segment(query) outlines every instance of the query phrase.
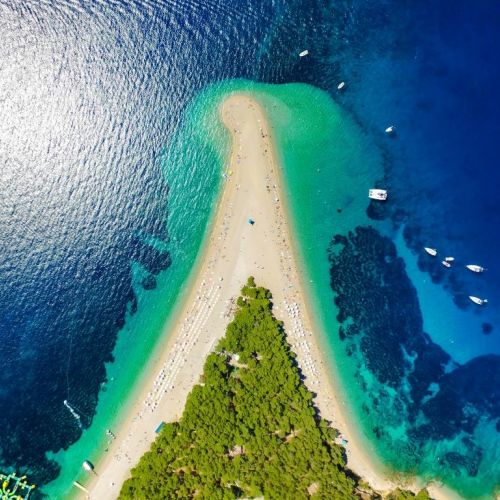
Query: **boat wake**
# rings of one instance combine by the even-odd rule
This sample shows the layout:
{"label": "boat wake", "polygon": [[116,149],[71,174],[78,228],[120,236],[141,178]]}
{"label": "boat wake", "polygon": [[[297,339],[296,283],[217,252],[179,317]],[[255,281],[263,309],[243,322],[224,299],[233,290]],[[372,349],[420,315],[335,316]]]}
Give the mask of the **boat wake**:
{"label": "boat wake", "polygon": [[78,425],[81,430],[82,428],[81,418],[80,416],[71,406],[67,400],[64,400],[63,404],[67,407],[70,412],[77,422]]}

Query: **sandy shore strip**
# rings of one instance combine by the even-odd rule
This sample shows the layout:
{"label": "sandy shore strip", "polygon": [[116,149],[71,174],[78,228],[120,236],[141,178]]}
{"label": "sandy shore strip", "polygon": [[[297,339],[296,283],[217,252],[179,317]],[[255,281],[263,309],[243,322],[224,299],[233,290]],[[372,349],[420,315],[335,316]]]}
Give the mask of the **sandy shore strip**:
{"label": "sandy shore strip", "polygon": [[250,274],[255,277],[257,284],[270,289],[273,295],[275,316],[284,322],[289,341],[306,378],[305,383],[316,395],[315,402],[322,416],[334,424],[348,441],[346,447],[349,467],[380,491],[395,487],[374,465],[350,431],[332,387],[317,338],[314,334],[306,301],[303,294],[282,198],[281,178],[268,123],[262,109],[248,94],[233,94],[221,106],[222,119],[232,134],[233,142],[230,164],[224,176],[225,182],[212,227],[209,242],[203,255],[190,292],[171,331],[166,347],[139,391],[140,399],[132,405],[129,415],[118,429],[106,455],[96,465],[97,474],[85,483],[92,499],[116,499],[123,482],[156,437],[155,430],[162,421],[168,422],[176,420],[181,416],[188,393],[199,380],[207,355],[223,335],[232,315],[240,289]]}

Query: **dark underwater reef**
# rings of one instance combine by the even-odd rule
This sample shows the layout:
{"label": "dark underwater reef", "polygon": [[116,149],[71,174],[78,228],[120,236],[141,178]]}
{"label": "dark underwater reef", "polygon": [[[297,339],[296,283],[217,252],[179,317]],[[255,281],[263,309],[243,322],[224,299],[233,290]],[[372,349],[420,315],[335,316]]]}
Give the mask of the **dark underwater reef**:
{"label": "dark underwater reef", "polygon": [[[336,234],[329,247],[330,281],[338,309],[339,335],[349,355],[359,357],[359,368],[363,363],[383,388],[368,394],[364,409],[374,423],[372,432],[386,446],[402,446],[401,441],[392,443],[388,430],[393,424],[396,428],[403,418],[408,421],[406,446],[412,449],[405,466],[410,470],[415,469],[422,456],[424,445],[430,441],[436,442],[461,436],[459,449],[450,451],[439,458],[450,474],[476,476],[484,450],[474,441],[473,432],[481,418],[498,422],[500,415],[500,357],[496,355],[479,356],[462,365],[457,363],[423,331],[423,321],[415,289],[405,271],[405,263],[398,256],[393,242],[370,226],[358,227],[346,236]],[[368,390],[368,386],[362,375],[358,372],[358,382]],[[386,389],[396,389],[396,396]]]}
{"label": "dark underwater reef", "polygon": [[[112,248],[100,247],[86,249],[72,256],[73,265],[54,267],[45,283],[33,279],[32,294],[26,294],[27,309],[17,312],[11,307],[2,319],[2,326],[8,321],[8,328],[3,333],[13,332],[15,336],[5,338],[2,367],[0,374],[0,425],[2,429],[0,460],[6,467],[29,474],[30,480],[37,484],[46,483],[58,476],[60,465],[46,457],[46,451],[66,448],[80,437],[83,429],[89,427],[94,416],[100,389],[106,381],[105,363],[113,360],[112,354],[119,331],[124,325],[127,311],[134,313],[137,306],[132,284],[131,261],[138,262],[147,273],[142,286],[151,288],[155,286],[155,275],[171,265],[170,254],[157,250],[132,236]],[[151,233],[165,241],[167,237],[165,227],[151,227]],[[75,419],[63,403],[66,398],[81,420]],[[7,298],[0,296],[0,304]],[[23,339],[29,337],[29,344]]]}
{"label": "dark underwater reef", "polygon": [[[421,272],[427,272],[433,283],[440,284],[451,293],[454,302],[457,307],[461,309],[466,309],[472,306],[468,298],[469,293],[467,292],[470,281],[470,275],[468,280],[465,275],[460,276],[454,273],[450,273],[442,264],[440,259],[429,259],[427,254],[422,253],[423,243],[429,239],[425,234],[423,229],[411,220],[410,214],[404,209],[399,208],[399,199],[398,202],[392,207],[386,204],[375,203],[371,202],[366,211],[368,217],[375,221],[390,219],[395,230],[402,228],[404,241],[408,248],[409,248],[418,255],[418,266]],[[493,333],[494,327],[492,324],[485,322],[482,327],[482,331],[486,335]],[[387,174],[377,183],[385,186],[390,185],[389,179]]]}

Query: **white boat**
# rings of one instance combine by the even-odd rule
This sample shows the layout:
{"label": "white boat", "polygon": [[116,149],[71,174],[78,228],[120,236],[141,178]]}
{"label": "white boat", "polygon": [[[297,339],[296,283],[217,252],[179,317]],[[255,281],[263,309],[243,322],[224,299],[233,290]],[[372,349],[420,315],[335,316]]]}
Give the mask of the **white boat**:
{"label": "white boat", "polygon": [[369,192],[369,198],[377,200],[381,200],[383,201],[387,199],[387,191],[382,189],[370,189]]}
{"label": "white boat", "polygon": [[337,87],[338,90],[342,90],[345,86],[345,82],[343,81],[339,83]]}
{"label": "white boat", "polygon": [[90,461],[86,460],[82,463],[83,470],[84,469],[86,472],[95,473],[94,468],[94,466]]}
{"label": "white boat", "polygon": [[466,269],[467,268],[471,271],[477,273],[481,273],[486,270],[486,269],[478,265],[474,265],[472,264],[470,265],[466,265]]}
{"label": "white boat", "polygon": [[456,259],[454,257],[448,256],[447,258],[446,256],[444,260],[447,262],[452,262]]}
{"label": "white boat", "polygon": [[385,131],[387,134],[392,134],[395,130],[395,126],[392,125],[388,127],[385,129]]}
{"label": "white boat", "polygon": [[469,296],[469,299],[476,304],[481,305],[488,303],[488,301],[487,299],[483,299],[473,296]]}
{"label": "white boat", "polygon": [[307,50],[303,50],[303,51],[299,53],[299,57],[304,57],[308,55],[309,53],[309,51]]}
{"label": "white boat", "polygon": [[429,247],[424,247],[425,252],[432,256],[436,256],[437,254],[437,250]]}
{"label": "white boat", "polygon": [[450,262],[445,259],[445,260],[442,261],[443,266],[448,267],[446,268],[451,268],[451,266]]}

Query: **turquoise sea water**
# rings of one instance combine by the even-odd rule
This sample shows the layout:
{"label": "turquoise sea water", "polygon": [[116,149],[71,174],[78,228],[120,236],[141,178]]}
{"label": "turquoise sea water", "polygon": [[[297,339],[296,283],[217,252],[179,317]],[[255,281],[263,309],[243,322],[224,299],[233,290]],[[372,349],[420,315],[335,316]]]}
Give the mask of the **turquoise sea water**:
{"label": "turquoise sea water", "polygon": [[[387,406],[386,417],[393,447],[387,447],[387,440],[374,440],[371,432],[381,416],[375,412],[367,414],[367,382],[369,391],[384,392],[384,387],[364,365],[362,357],[346,353],[344,344],[338,340],[339,323],[330,278],[329,247],[334,234],[345,234],[357,227],[374,223],[382,233],[391,234],[391,225],[385,221],[375,222],[367,216],[367,190],[383,176],[382,155],[375,142],[325,93],[308,85],[296,84],[274,86],[236,80],[214,85],[201,92],[186,109],[174,137],[162,154],[162,170],[169,187],[168,242],[150,241],[154,245],[164,246],[178,264],[156,275],[156,289],[145,291],[140,287],[145,274],[138,265],[134,272],[138,302],[137,313],[127,318],[114,353],[115,361],[108,366],[108,381],[101,391],[96,415],[91,426],[74,446],[53,456],[62,466],[60,477],[44,489],[52,497],[66,496],[72,479],[79,476],[82,456],[95,460],[106,453],[105,428],[117,428],[148,365],[143,360],[154,358],[150,353],[162,346],[168,337],[168,324],[187,287],[188,279],[203,242],[220,188],[221,173],[227,157],[229,138],[218,118],[218,105],[231,91],[249,92],[263,105],[270,119],[284,173],[287,205],[292,216],[292,226],[303,268],[305,288],[310,292],[317,323],[321,328],[317,333],[329,359],[333,379],[350,419],[360,425],[360,436],[370,454],[396,470],[417,473],[425,478],[442,478],[443,470],[435,467],[434,460],[440,447],[428,444],[420,468],[406,456],[399,456],[402,447],[411,445],[405,430],[404,413],[398,414],[398,407]],[[183,217],[189,207],[190,218]]]}
{"label": "turquoise sea water", "polygon": [[326,348],[332,372],[350,420],[361,430],[363,446],[393,471],[419,476],[422,480],[442,482],[467,497],[490,497],[500,478],[498,428],[495,405],[497,389],[497,358],[484,355],[486,345],[470,340],[470,332],[480,330],[480,319],[474,312],[457,309],[449,293],[431,280],[417,265],[417,256],[409,250],[402,236],[402,227],[385,218],[380,205],[369,204],[367,190],[384,182],[384,149],[327,95],[306,87],[284,86],[269,93],[275,97],[289,93],[282,106],[267,102],[284,168],[293,227],[318,323],[320,340]]}
{"label": "turquoise sea water", "polygon": [[149,239],[149,244],[156,246],[169,253],[176,265],[156,275],[154,289],[144,289],[142,282],[147,274],[139,264],[134,267],[134,288],[137,298],[137,312],[128,315],[113,354],[115,360],[107,366],[107,381],[102,387],[96,413],[90,428],[86,429],[79,441],[68,449],[51,456],[61,465],[62,469],[57,479],[44,488],[44,492],[55,499],[71,494],[72,481],[77,477],[84,482],[85,477],[81,470],[82,456],[96,461],[107,452],[108,440],[105,429],[116,428],[134,400],[135,391],[140,385],[149,363],[167,342],[169,325],[189,288],[189,281],[197,256],[201,250],[220,184],[222,168],[226,159],[229,145],[229,137],[218,118],[218,108],[223,90],[218,87],[206,91],[187,108],[177,130],[161,156],[161,168],[170,193],[167,221],[169,229],[169,241]]}
{"label": "turquoise sea water", "polygon": [[[137,312],[127,318],[113,355],[115,359],[108,367],[108,381],[103,387],[92,426],[84,432],[80,440],[66,451],[53,456],[63,467],[58,479],[43,490],[55,498],[69,493],[68,486],[75,477],[82,477],[80,470],[81,456],[95,461],[107,451],[106,428],[116,428],[134,397],[134,387],[138,387],[147,367],[143,360],[154,358],[154,349],[160,349],[168,338],[168,325],[187,288],[188,279],[203,242],[219,191],[221,175],[227,156],[230,138],[219,120],[218,106],[230,92],[249,92],[263,104],[270,118],[279,146],[278,154],[282,157],[286,184],[290,189],[288,196],[292,213],[301,212],[304,197],[315,196],[323,217],[335,217],[337,205],[326,201],[339,192],[346,215],[336,229],[344,231],[365,219],[366,198],[348,190],[355,178],[360,193],[365,193],[371,179],[378,175],[376,158],[368,162],[363,138],[353,122],[347,118],[326,94],[310,86],[299,84],[272,86],[241,80],[234,80],[212,86],[201,92],[186,109],[174,137],[162,155],[162,170],[169,187],[168,242],[151,242],[166,248],[176,265],[156,275],[156,289],[145,291],[140,287],[144,276],[139,265],[134,272],[138,300]],[[318,251],[321,247],[324,256],[332,230],[325,226],[323,234],[314,236]],[[301,242],[311,241],[309,234],[302,234],[300,219],[297,228]],[[328,274],[328,261],[323,258],[321,272]],[[303,251],[310,251],[311,245],[307,242]],[[336,138],[332,143],[332,131]],[[351,169],[353,161],[357,169]]]}
{"label": "turquoise sea water", "polygon": [[[0,2],[0,29],[4,49],[0,55],[0,192],[0,339],[3,347],[0,377],[0,469],[18,469],[43,486],[54,497],[61,497],[80,470],[81,460],[105,453],[105,428],[114,426],[126,407],[126,397],[145,367],[149,354],[166,340],[162,333],[200,250],[219,185],[228,140],[213,113],[222,94],[236,87],[250,90],[264,102],[273,121],[283,161],[293,223],[333,375],[344,392],[346,407],[365,437],[366,446],[395,469],[444,480],[467,497],[489,497],[499,478],[500,378],[498,238],[498,95],[499,8],[494,2],[362,0],[307,1],[197,1],[44,2]],[[389,188],[390,200],[386,205],[367,204],[366,189],[374,184]],[[421,252],[428,244],[457,259],[451,271]],[[242,78],[273,83],[306,82],[327,92],[300,85],[265,87],[232,78]],[[483,263],[490,270],[479,277],[464,270],[464,263]],[[490,298],[489,307],[476,308],[466,297],[471,293]],[[390,139],[382,131],[390,122],[397,125],[397,134]],[[344,92],[335,90],[340,80],[348,82]],[[311,49],[307,59],[296,55],[305,48]],[[62,403],[67,399],[79,419]]]}
{"label": "turquoise sea water", "polygon": [[[463,332],[477,328],[478,318],[469,312],[458,310],[447,292],[427,278],[417,265],[417,258],[407,247],[402,237],[402,229],[376,211],[379,207],[370,205],[366,194],[369,187],[379,184],[384,177],[384,148],[325,93],[306,85],[266,86],[235,82],[236,86],[251,92],[262,102],[271,120],[284,170],[288,202],[301,259],[305,272],[304,281],[310,292],[320,331],[321,341],[327,350],[333,375],[350,418],[359,425],[364,445],[375,456],[396,473],[416,474],[424,480],[441,481],[468,497],[488,497],[498,482],[498,447],[495,410],[466,399],[469,391],[479,398],[483,390],[486,398],[491,398],[491,389],[486,386],[481,377],[489,377],[488,357],[483,366],[476,369],[485,346],[469,346]],[[333,254],[332,237],[369,226],[375,228],[373,232],[363,233],[368,240],[358,239],[357,260],[328,259]],[[340,332],[357,322],[355,315],[346,322],[342,315],[342,305],[364,299],[365,332],[359,332],[360,342],[351,331],[347,342]],[[357,278],[361,296],[347,297],[350,288]],[[347,284],[343,290],[336,290],[330,279]],[[387,318],[379,317],[383,312],[376,307],[388,308]],[[344,303],[339,305],[334,299],[345,294]],[[454,395],[463,390],[465,402]],[[337,278],[333,278],[332,265],[337,267]],[[229,83],[218,89],[231,89],[233,84]],[[495,372],[493,367],[491,384],[495,384]]]}

